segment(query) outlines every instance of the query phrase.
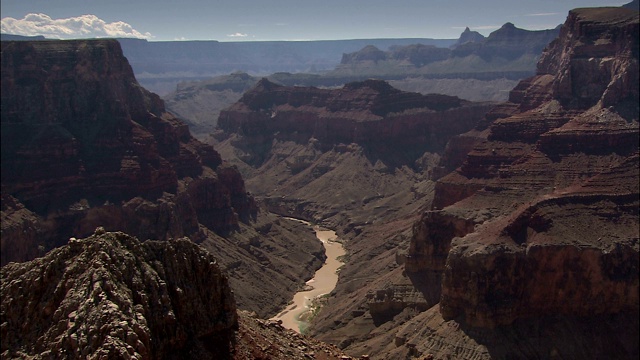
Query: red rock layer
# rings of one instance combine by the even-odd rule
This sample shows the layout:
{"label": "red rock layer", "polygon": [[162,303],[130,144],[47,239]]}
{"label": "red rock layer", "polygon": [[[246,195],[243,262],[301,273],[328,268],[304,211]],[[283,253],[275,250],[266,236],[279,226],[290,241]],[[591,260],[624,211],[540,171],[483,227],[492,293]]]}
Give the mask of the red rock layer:
{"label": "red rock layer", "polygon": [[538,65],[538,75],[521,82],[511,93],[509,104],[491,112],[487,119],[488,130],[475,137],[477,142],[460,168],[441,179],[437,184],[433,211],[427,212],[415,226],[406,265],[407,272],[443,271],[442,290],[440,308],[444,319],[456,319],[477,327],[492,327],[510,324],[519,319],[557,315],[580,316],[639,312],[638,235],[640,228],[638,217],[639,178],[638,165],[638,82],[639,12],[620,8],[599,8],[571,10],[558,38],[548,46]]}
{"label": "red rock layer", "polygon": [[242,135],[242,140],[232,144],[248,154],[242,159],[252,165],[260,165],[264,160],[274,140],[291,140],[305,144],[314,138],[320,149],[326,150],[341,144],[357,143],[376,156],[386,160],[392,165],[403,164],[412,164],[426,151],[441,153],[449,137],[472,129],[491,105],[486,103],[471,103],[455,97],[434,94],[428,95],[399,91],[383,81],[373,80],[348,84],[340,89],[321,89],[309,87],[290,87],[280,86],[263,79],[238,102],[221,113],[218,126],[228,134],[235,133]]}
{"label": "red rock layer", "polygon": [[[244,182],[235,169],[224,165],[218,153],[211,147],[192,138],[186,125],[166,111],[160,98],[139,86],[118,42],[113,40],[79,41],[2,42],[2,106],[1,115],[2,137],[2,187],[4,211],[4,195],[10,195],[38,216],[48,219],[44,238],[57,239],[86,235],[99,225],[128,232],[145,239],[149,237],[160,239],[186,235],[198,238],[198,221],[219,233],[225,233],[237,227],[239,218],[245,220],[255,214],[255,204],[244,188]],[[19,235],[5,239],[3,234],[3,245],[22,240]],[[24,259],[24,254],[6,257],[3,251],[3,264],[9,259]],[[58,245],[56,240],[44,244],[47,248]]]}

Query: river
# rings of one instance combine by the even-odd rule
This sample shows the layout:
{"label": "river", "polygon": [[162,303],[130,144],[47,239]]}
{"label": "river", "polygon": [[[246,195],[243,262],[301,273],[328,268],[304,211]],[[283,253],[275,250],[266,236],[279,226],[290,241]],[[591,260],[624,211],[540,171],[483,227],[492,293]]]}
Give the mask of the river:
{"label": "river", "polygon": [[[312,309],[311,307],[313,299],[315,299],[331,292],[335,288],[338,278],[337,270],[344,263],[337,259],[344,255],[345,251],[341,243],[335,241],[337,237],[336,233],[331,230],[323,229],[318,226],[314,226],[314,230],[318,239],[322,242],[325,248],[326,258],[325,264],[321,268],[317,270],[313,278],[305,283],[307,284],[305,289],[295,294],[291,303],[281,312],[271,320],[281,320],[283,327],[299,332],[303,332],[307,328],[309,324],[301,318],[307,318]],[[287,218],[289,219],[299,221],[311,226],[308,222],[297,219]]]}

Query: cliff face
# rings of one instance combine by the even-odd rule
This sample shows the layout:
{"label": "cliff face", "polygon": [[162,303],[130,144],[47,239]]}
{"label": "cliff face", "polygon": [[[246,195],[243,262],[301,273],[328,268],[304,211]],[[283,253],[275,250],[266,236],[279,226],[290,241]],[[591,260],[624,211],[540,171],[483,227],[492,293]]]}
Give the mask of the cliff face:
{"label": "cliff face", "polygon": [[259,166],[264,162],[274,140],[295,142],[305,144],[312,141],[319,150],[326,151],[337,145],[358,144],[377,156],[388,160],[388,165],[411,164],[426,151],[436,152],[443,150],[447,139],[473,126],[490,104],[474,104],[455,97],[435,94],[425,95],[399,91],[383,81],[373,80],[347,84],[342,89],[330,90],[325,89],[281,86],[264,79],[248,92],[236,104],[221,112],[219,127],[228,134],[235,133],[243,136],[242,143],[237,140],[236,145],[246,152],[245,158],[250,165]]}
{"label": "cliff face", "polygon": [[638,99],[638,12],[619,8],[598,8],[572,10],[556,39],[544,52],[538,65],[538,75],[522,82],[511,92],[510,103],[488,114],[487,130],[475,134],[477,141],[460,168],[441,179],[437,185],[433,211],[427,212],[415,226],[407,260],[406,271],[442,271],[440,310],[444,319],[453,319],[475,327],[492,328],[535,317],[554,316],[590,317],[599,314],[638,314],[638,259],[640,226],[638,220]]}
{"label": "cliff face", "polygon": [[2,327],[0,352],[4,358],[84,358],[103,357],[113,359],[150,359],[171,358],[194,359],[253,359],[259,357],[278,359],[313,357],[313,351],[332,359],[342,356],[335,348],[288,333],[277,325],[251,318],[245,313],[239,313],[227,279],[212,254],[185,238],[167,241],[140,241],[122,232],[109,233],[100,228],[86,239],[71,239],[68,245],[55,249],[43,257],[24,263],[11,263],[0,270],[2,302],[0,308]]}
{"label": "cliff face", "polygon": [[[82,236],[98,225],[120,228],[142,237],[164,238],[197,235],[199,220],[213,231],[224,233],[238,227],[238,216],[247,219],[253,210],[240,176],[231,176],[232,169],[221,165],[221,158],[212,148],[197,141],[190,136],[187,126],[165,111],[163,102],[157,96],[139,87],[117,41],[98,41],[2,42],[2,192],[15,198],[27,209],[54,224],[45,230],[67,239],[70,235]],[[205,192],[216,198],[204,204],[195,195]],[[166,218],[166,223],[150,222],[155,218]],[[14,241],[3,236],[3,245]],[[3,253],[3,264],[12,257]],[[100,217],[100,213],[108,213],[110,217]],[[12,259],[21,259],[19,253]]]}

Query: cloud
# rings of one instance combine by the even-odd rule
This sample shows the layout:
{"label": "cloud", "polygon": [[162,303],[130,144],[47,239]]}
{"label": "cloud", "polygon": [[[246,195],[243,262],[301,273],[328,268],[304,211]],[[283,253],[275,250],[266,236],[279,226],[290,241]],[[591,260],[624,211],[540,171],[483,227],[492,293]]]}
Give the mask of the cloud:
{"label": "cloud", "polygon": [[249,35],[245,33],[241,33],[237,32],[233,34],[229,34],[226,36],[231,37],[246,37]]}
{"label": "cloud", "polygon": [[48,38],[67,39],[86,38],[120,37],[149,39],[154,37],[149,32],[143,33],[136,30],[129,24],[121,21],[108,23],[94,15],[84,15],[76,17],[57,19],[53,19],[45,14],[37,14],[31,13],[26,15],[23,19],[17,19],[10,17],[1,18],[1,32],[4,33],[28,36],[43,35]]}

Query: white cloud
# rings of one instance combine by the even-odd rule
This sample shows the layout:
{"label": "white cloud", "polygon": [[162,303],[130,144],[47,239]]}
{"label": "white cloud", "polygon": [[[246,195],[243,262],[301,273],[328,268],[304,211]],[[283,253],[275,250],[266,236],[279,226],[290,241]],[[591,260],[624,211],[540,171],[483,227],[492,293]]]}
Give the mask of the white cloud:
{"label": "white cloud", "polygon": [[57,19],[53,19],[45,14],[35,14],[31,13],[26,15],[23,19],[17,19],[10,17],[1,18],[1,32],[4,33],[28,36],[43,35],[48,38],[66,39],[83,38],[124,37],[128,37],[149,39],[154,37],[149,32],[143,33],[136,30],[129,24],[121,21],[108,23],[94,15],[84,15],[76,17]]}
{"label": "white cloud", "polygon": [[237,32],[233,34],[229,34],[226,36],[231,37],[246,37],[249,35],[245,33],[241,33]]}

